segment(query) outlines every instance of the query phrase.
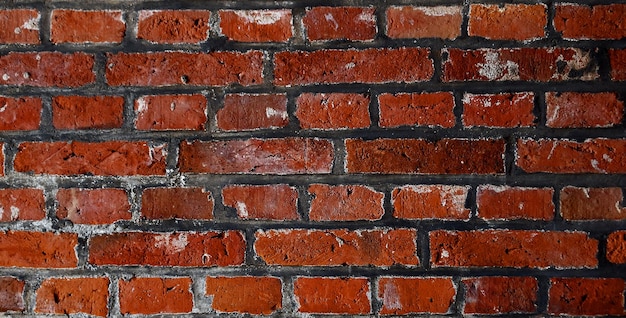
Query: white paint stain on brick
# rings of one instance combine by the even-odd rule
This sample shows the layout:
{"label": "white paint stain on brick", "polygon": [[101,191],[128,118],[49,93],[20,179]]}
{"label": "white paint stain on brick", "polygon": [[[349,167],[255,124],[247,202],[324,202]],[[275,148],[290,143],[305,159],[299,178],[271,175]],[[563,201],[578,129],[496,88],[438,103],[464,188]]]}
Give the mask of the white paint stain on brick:
{"label": "white paint stain on brick", "polygon": [[324,15],[324,16],[327,22],[329,22],[333,24],[334,29],[338,29],[339,25],[334,18],[334,16],[330,13],[328,13]]}
{"label": "white paint stain on brick", "polygon": [[146,103],[145,97],[140,97],[142,98],[137,99],[137,111],[138,113],[142,113],[146,111],[148,108],[147,101]]}
{"label": "white paint stain on brick", "polygon": [[237,16],[244,19],[249,23],[255,23],[261,25],[268,25],[273,24],[279,21],[286,16],[288,11],[281,11],[259,10],[252,10],[248,11],[233,11]]}
{"label": "white paint stain on brick", "polygon": [[461,7],[457,6],[436,6],[432,7],[418,7],[417,10],[418,10],[429,16],[439,16],[460,15],[461,13]]}
{"label": "white paint stain on brick", "polygon": [[176,253],[180,252],[184,250],[188,244],[187,235],[185,234],[171,235],[173,234],[163,234],[155,237],[155,248],[165,248],[168,253]]}
{"label": "white paint stain on brick", "polygon": [[269,119],[273,117],[279,117],[283,119],[287,119],[288,115],[288,114],[286,111],[278,110],[275,109],[270,107],[267,107],[266,110],[266,117]]}
{"label": "white paint stain on brick", "polygon": [[148,18],[155,14],[158,11],[154,10],[144,10],[140,11],[138,16],[140,21]]}
{"label": "white paint stain on brick", "polygon": [[23,30],[34,30],[38,31],[39,29],[39,22],[41,18],[41,17],[40,13],[36,16],[38,17],[32,18],[24,22],[21,26],[14,29],[14,33],[16,34],[20,34]]}
{"label": "white paint stain on brick", "polygon": [[17,220],[19,216],[20,210],[18,207],[14,206],[10,206],[11,216],[11,221],[13,221]]}
{"label": "white paint stain on brick", "polygon": [[383,289],[383,304],[385,308],[390,309],[401,309],[402,306],[397,288],[392,282],[387,282]]}
{"label": "white paint stain on brick", "polygon": [[249,215],[246,204],[243,202],[241,202],[237,201],[236,204],[238,213],[240,217],[245,218],[247,219]]}
{"label": "white paint stain on brick", "polygon": [[479,74],[485,77],[490,80],[519,80],[519,65],[511,61],[501,61],[498,53],[494,51],[486,51],[484,58],[485,63],[476,63],[479,68]]}

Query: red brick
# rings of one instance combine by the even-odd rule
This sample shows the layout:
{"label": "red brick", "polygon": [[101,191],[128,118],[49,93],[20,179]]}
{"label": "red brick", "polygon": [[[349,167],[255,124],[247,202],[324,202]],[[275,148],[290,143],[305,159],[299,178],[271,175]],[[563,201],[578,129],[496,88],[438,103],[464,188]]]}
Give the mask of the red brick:
{"label": "red brick", "polygon": [[298,195],[297,189],[285,184],[279,184],[277,185],[231,185],[224,187],[222,191],[223,205],[237,209],[238,216],[243,219],[287,220],[296,220],[300,219],[297,209]]}
{"label": "red brick", "polygon": [[482,37],[489,39],[500,40],[512,40],[525,41],[539,39],[545,37],[545,29],[547,25],[547,9],[545,4],[507,4],[503,6],[499,5],[472,4],[470,6],[468,28],[468,35]]}
{"label": "red brick", "polygon": [[53,126],[57,129],[108,129],[121,128],[123,123],[124,98],[120,96],[55,96],[52,100],[52,116]]}
{"label": "red brick", "polygon": [[512,230],[451,231],[438,230],[430,233],[430,241],[431,261],[434,267],[501,267],[528,268],[554,268],[558,269],[571,268],[595,268],[598,264],[596,257],[598,249],[598,242],[594,239],[589,238],[586,233],[578,232],[555,232]]}
{"label": "red brick", "polygon": [[609,49],[609,53],[611,68],[611,79],[618,81],[622,81],[626,80],[626,49]]}
{"label": "red brick", "polygon": [[220,130],[234,131],[281,128],[287,126],[289,122],[287,110],[287,98],[285,94],[227,94],[224,99],[224,107],[217,112],[217,125]]}
{"label": "red brick", "polygon": [[372,41],[376,35],[377,30],[376,23],[375,9],[371,7],[315,7],[307,9],[302,21],[306,31],[306,36],[308,40],[313,41],[336,40],[366,41]]}
{"label": "red brick", "polygon": [[244,53],[234,52],[191,53],[185,52],[120,53],[107,55],[106,79],[109,85],[118,86],[168,86],[181,85],[204,86],[226,86],[232,84],[239,84],[245,86],[261,84],[262,80],[263,58],[262,52],[256,51],[249,51]]}
{"label": "red brick", "polygon": [[434,70],[432,61],[429,57],[430,50],[425,48],[404,48],[393,49],[389,48],[357,50],[321,50],[309,52],[299,51],[276,53],[274,59],[274,84],[281,86],[344,83],[374,83],[405,82],[409,83],[429,80],[433,75]]}
{"label": "red brick", "polygon": [[89,54],[81,53],[39,52],[37,53],[19,52],[12,52],[0,57],[1,85],[37,86],[38,87],[78,87],[95,82],[95,75],[93,71],[94,63],[94,56]]}
{"label": "red brick", "polygon": [[560,212],[564,220],[621,220],[626,219],[626,208],[620,206],[623,200],[622,188],[590,188],[564,187],[560,193]]}
{"label": "red brick", "polygon": [[41,98],[33,97],[8,97],[0,96],[0,130],[37,130],[41,121]]}
{"label": "red brick", "polygon": [[525,171],[531,173],[539,172],[572,174],[577,173],[599,173],[603,174],[616,173],[626,173],[626,140],[597,138],[579,142],[563,139],[519,139],[517,143],[517,153],[516,164]]}
{"label": "red brick", "polygon": [[162,266],[192,266],[196,267],[240,265],[244,262],[245,240],[241,233],[236,231],[228,231],[224,232],[188,232],[166,233],[129,232],[99,235],[91,238],[89,245],[89,263],[96,265],[127,265]]}
{"label": "red brick", "polygon": [[549,294],[548,312],[553,314],[562,315],[624,315],[624,280],[617,278],[552,278]]}
{"label": "red brick", "polygon": [[383,266],[400,265],[413,266],[418,264],[418,259],[416,255],[416,230],[400,229],[380,230],[382,229],[352,231],[343,229],[327,230],[314,230],[290,229],[288,230],[277,230],[257,231],[254,248],[257,254],[269,265],[297,266],[337,266],[341,265],[364,266]]}
{"label": "red brick", "polygon": [[137,117],[135,121],[136,128],[140,130],[204,130],[207,119],[207,99],[202,95],[154,95],[150,96],[142,96],[135,101],[135,110]]}
{"label": "red brick", "polygon": [[231,40],[243,42],[287,42],[292,36],[292,15],[291,10],[219,10],[221,32]]}
{"label": "red brick", "polygon": [[430,141],[423,139],[379,139],[371,140],[349,139],[346,142],[347,161],[345,170],[349,173],[407,174],[500,174],[504,172],[504,166],[503,157],[505,145],[502,139],[444,139],[437,141]]}
{"label": "red brick", "polygon": [[19,9],[15,10],[0,10],[0,43],[7,44],[40,44],[39,32],[41,15],[37,10],[27,9]]}
{"label": "red brick", "polygon": [[343,93],[332,93],[326,94],[304,93],[299,96],[297,100],[297,110],[295,114],[299,120],[300,126],[304,129],[319,129],[323,130],[340,129],[351,129],[366,128],[370,126],[369,107],[370,100],[369,96],[361,94]]}
{"label": "red brick", "polygon": [[592,80],[598,78],[597,66],[589,52],[574,48],[510,48],[466,50],[452,49],[443,49],[443,73],[442,80],[446,82],[455,81],[528,81],[545,82],[569,80]]}
{"label": "red brick", "polygon": [[19,145],[17,154],[14,163],[15,170],[19,172],[26,172],[38,174],[75,175],[81,174],[102,175],[165,175],[165,145],[152,146],[145,142],[114,141],[89,143],[85,142],[72,141],[70,142],[25,142]]}
{"label": "red brick", "polygon": [[199,43],[206,40],[210,29],[209,25],[210,11],[196,10],[143,10],[139,12],[137,31],[137,38],[145,40],[154,43]]}
{"label": "red brick", "polygon": [[201,142],[203,141],[182,141],[180,148],[180,155],[179,162],[180,172],[227,174],[237,173],[242,174],[277,174],[281,175],[296,174],[330,173],[333,161],[333,144],[328,140],[313,138],[287,138],[283,139],[256,139]]}
{"label": "red brick", "polygon": [[624,103],[617,99],[617,94],[608,92],[604,93],[583,93],[571,92],[557,93],[551,92],[546,94],[546,104],[547,110],[546,119],[546,126],[554,128],[588,128],[609,127],[621,124],[624,114]]}
{"label": "red brick", "polygon": [[462,219],[467,220],[470,216],[470,210],[464,206],[465,204],[470,186],[434,185],[408,185],[406,186],[394,188],[391,194],[391,200],[393,207],[393,214],[395,218],[408,219]]}
{"label": "red brick", "polygon": [[383,203],[384,199],[384,194],[366,186],[358,185],[336,185],[314,184],[309,187],[308,191],[313,197],[310,208],[309,215],[309,219],[313,221],[347,221],[368,220],[372,221],[381,219],[384,213]]}
{"label": "red brick", "polygon": [[536,278],[532,277],[477,277],[475,278],[468,278],[461,280],[465,287],[465,305],[462,310],[466,314],[498,314],[521,313],[533,313],[537,311],[537,300],[538,284]]}
{"label": "red brick", "polygon": [[113,223],[119,220],[127,220],[131,219],[130,205],[126,191],[122,189],[81,189],[74,188],[70,189],[59,189],[56,197],[58,202],[56,214],[59,219],[67,219],[76,224],[89,224],[93,225],[100,224],[108,224]]}
{"label": "red brick", "polygon": [[380,314],[387,315],[402,315],[420,313],[438,313],[443,314],[448,313],[456,295],[456,289],[450,277],[443,277],[432,278],[424,277],[383,277],[379,279],[378,288],[378,297],[382,303]]}
{"label": "red brick", "polygon": [[75,268],[78,261],[75,249],[78,243],[78,238],[76,234],[68,233],[34,232],[12,231],[0,232],[0,267],[7,267],[49,268]]}
{"label": "red brick", "polygon": [[222,276],[218,277],[207,277],[206,282],[206,293],[213,297],[212,308],[219,312],[240,313],[269,315],[282,308],[282,283],[280,278],[272,277],[255,277],[249,276],[229,277]]}
{"label": "red brick", "polygon": [[106,317],[108,313],[108,299],[109,293],[108,289],[109,283],[109,279],[105,277],[82,277],[78,278],[49,278],[43,281],[37,292],[36,307],[34,312],[53,314],[70,314],[83,313],[102,317]]}
{"label": "red brick", "polygon": [[592,6],[573,4],[555,4],[555,10],[554,25],[557,32],[560,32],[565,39],[611,39],[618,40],[626,37],[626,22],[623,17],[626,16],[626,4],[614,4]]}
{"label": "red brick", "polygon": [[462,7],[458,6],[415,7],[409,6],[391,7],[386,11],[387,21],[387,35],[392,38],[434,38],[453,39],[461,35],[462,12]]}
{"label": "red brick", "polygon": [[214,202],[211,193],[202,188],[193,187],[195,188],[148,188],[143,191],[141,208],[142,216],[148,219],[181,219],[204,220],[209,220],[213,219],[213,212]]}
{"label": "red brick", "polygon": [[298,277],[294,282],[294,294],[296,299],[298,312],[308,313],[335,314],[367,314],[371,312],[370,289],[367,278],[355,277],[345,278],[323,277]]}
{"label": "red brick", "polygon": [[0,277],[0,312],[20,312],[25,309],[24,298],[24,290],[25,282],[13,277],[8,277]]}
{"label": "red brick", "polygon": [[25,189],[9,188],[0,190],[0,222],[4,222],[28,220],[42,220],[45,216],[45,202],[43,190],[39,189]]}
{"label": "red brick", "polygon": [[528,127],[534,126],[534,122],[536,118],[533,113],[534,103],[534,94],[530,92],[522,93],[484,94],[477,95],[473,94],[465,94],[463,100],[463,105],[464,109],[462,118],[464,127],[473,127],[477,126],[501,128]]}
{"label": "red brick", "polygon": [[175,278],[145,277],[134,277],[128,280],[119,280],[119,294],[120,310],[122,314],[148,314],[171,313],[191,313],[193,306],[193,296],[190,290],[192,279],[187,277]]}
{"label": "red brick", "polygon": [[455,117],[453,110],[455,105],[453,95],[448,92],[439,92],[435,93],[414,93],[384,94],[379,95],[378,99],[380,116],[380,121],[379,126],[384,127],[417,126],[441,127],[448,128],[455,126]]}
{"label": "red brick", "polygon": [[610,234],[607,239],[607,250],[606,255],[609,262],[618,264],[622,264],[626,263],[626,231],[617,231]]}
{"label": "red brick", "polygon": [[122,42],[126,28],[121,11],[92,11],[70,10],[53,10],[51,18],[51,42],[56,43],[118,43]]}
{"label": "red brick", "polygon": [[519,219],[542,220],[550,220],[554,219],[555,207],[552,199],[554,191],[552,188],[537,188],[483,185],[478,187],[477,192],[477,213],[479,218],[490,220],[510,220]]}

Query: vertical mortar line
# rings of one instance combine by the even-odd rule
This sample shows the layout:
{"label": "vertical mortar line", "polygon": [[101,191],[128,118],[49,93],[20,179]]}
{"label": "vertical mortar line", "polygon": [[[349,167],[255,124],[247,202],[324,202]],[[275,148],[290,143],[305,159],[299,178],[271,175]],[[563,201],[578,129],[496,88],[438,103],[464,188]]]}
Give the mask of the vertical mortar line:
{"label": "vertical mortar line", "polygon": [[369,277],[370,287],[371,310],[371,314],[376,315],[378,315],[382,308],[382,301],[378,298],[379,282],[380,276],[377,275]]}
{"label": "vertical mortar line", "polygon": [[384,187],[382,192],[384,196],[383,201],[383,205],[384,213],[381,219],[381,221],[386,220],[393,220],[394,218],[393,214],[394,212],[392,200],[393,192],[396,186],[390,183],[386,183],[386,185],[385,189]]}
{"label": "vertical mortar line", "polygon": [[212,309],[211,305],[212,301],[210,301],[206,294],[206,277],[208,276],[205,272],[201,274],[191,275],[192,280],[192,284],[191,288],[193,299],[193,307],[192,312],[203,313],[209,313]]}
{"label": "vertical mortar line", "polygon": [[36,306],[36,295],[37,291],[41,285],[46,275],[42,273],[37,273],[33,276],[28,276],[23,279],[25,283],[24,292],[24,313],[34,313]]}
{"label": "vertical mortar line", "polygon": [[[254,252],[255,238],[255,228],[246,228],[244,231],[245,242],[246,242],[245,258],[244,264],[241,265],[245,267],[250,266],[259,265],[263,264],[263,261],[257,260],[255,250]],[[260,226],[259,229],[263,229]]]}
{"label": "vertical mortar line", "polygon": [[546,91],[542,89],[533,91],[535,95],[533,101],[534,102],[533,113],[536,117],[537,127],[540,128],[546,127],[547,117],[547,105],[545,95]]}
{"label": "vertical mortar line", "polygon": [[141,96],[136,95],[136,93],[130,91],[125,94],[124,98],[123,119],[122,129],[127,133],[133,132],[134,128],[134,123],[136,119],[136,114],[134,108],[135,100],[140,98]]}
{"label": "vertical mortar line", "polygon": [[107,66],[107,58],[105,52],[98,52],[92,53],[94,56],[94,62],[95,82],[95,86],[100,89],[104,89],[108,88],[105,73]]}
{"label": "vertical mortar line", "polygon": [[41,16],[39,29],[40,33],[40,37],[42,48],[40,49],[44,50],[49,49],[52,45],[50,40],[51,28],[51,17],[53,6],[52,8],[51,3],[46,1],[40,12]]}
{"label": "vertical mortar line", "polygon": [[309,214],[312,198],[313,200],[313,195],[308,192],[308,188],[311,184],[305,184],[296,186],[298,193],[297,212],[303,222],[307,222],[311,220],[309,218]]}
{"label": "vertical mortar line", "polygon": [[380,127],[380,107],[378,98],[381,92],[374,88],[370,87],[367,93],[370,97],[370,102],[368,106],[369,115],[370,119],[370,125],[369,129],[376,128]]}
{"label": "vertical mortar line", "polygon": [[293,34],[292,38],[289,44],[292,45],[300,45],[308,43],[306,35],[306,30],[303,22],[303,18],[306,13],[306,9],[298,7],[292,9],[292,14],[293,24],[292,28]]}
{"label": "vertical mortar line", "polygon": [[167,140],[166,173],[166,177],[170,180],[181,174],[178,167],[178,163],[180,155],[180,149],[179,147],[181,143],[186,141],[179,138],[172,137]]}
{"label": "vertical mortar line", "polygon": [[546,276],[542,275],[543,276],[536,277],[538,285],[537,296],[537,313],[546,313],[548,308],[549,298],[550,278]]}
{"label": "vertical mortar line", "polygon": [[468,193],[465,204],[465,207],[470,209],[470,220],[477,220],[478,218],[478,186],[480,185],[470,185],[470,190],[469,188]]}
{"label": "vertical mortar line", "polygon": [[219,130],[217,122],[217,113],[220,109],[224,107],[225,91],[222,89],[212,89],[208,91],[206,95],[207,101],[207,121],[208,119],[207,129],[209,133],[218,132]]}
{"label": "vertical mortar line", "polygon": [[141,215],[142,217],[141,209],[142,201],[143,187],[127,184],[126,187],[128,191],[129,201],[130,203],[131,221],[137,224],[141,223]]}
{"label": "vertical mortar line", "polygon": [[347,170],[347,154],[345,144],[346,146],[347,139],[337,139],[335,138],[330,140],[333,144],[333,148],[334,156],[332,165],[332,170],[331,175],[338,175],[351,174]]}
{"label": "vertical mortar line", "polygon": [[[227,209],[223,203],[222,196],[222,191],[223,187],[231,184],[217,185],[213,185],[205,184],[201,187],[205,189],[210,193],[213,200],[213,222],[226,221],[232,220],[233,221],[239,221],[237,214],[233,216],[228,213]],[[185,186],[183,183],[181,186]]]}
{"label": "vertical mortar line", "polygon": [[469,36],[469,31],[468,33],[469,25],[469,15],[471,0],[463,0],[462,14],[461,31],[461,38],[465,38]]}
{"label": "vertical mortar line", "polygon": [[564,187],[560,186],[554,185],[556,186],[553,186],[554,191],[553,196],[552,198],[555,209],[554,219],[553,222],[555,223],[559,223],[563,221],[562,215],[561,214],[560,197],[560,193],[563,188]]}
{"label": "vertical mortar line", "polygon": [[295,314],[297,311],[297,303],[295,299],[294,288],[294,278],[293,274],[287,274],[281,277],[282,284],[282,294],[283,292],[282,306],[285,314]]}
{"label": "vertical mortar line", "polygon": [[39,98],[41,98],[42,106],[39,131],[42,133],[54,133],[55,129],[54,128],[53,118],[52,101],[52,97],[47,94],[39,94]]}
{"label": "vertical mortar line", "polygon": [[213,119],[216,115],[214,111],[212,111],[211,106],[211,101],[214,95],[214,93],[212,89],[208,89],[210,90],[201,90],[200,95],[204,96],[204,97],[206,101],[204,106],[205,108],[204,112],[206,117],[206,118],[203,124],[204,129],[201,131],[204,132],[211,131],[214,124],[214,119]]}
{"label": "vertical mortar line", "polygon": [[501,136],[505,143],[504,156],[504,175],[507,185],[511,179],[515,174],[516,169],[515,166],[516,141],[516,136],[511,133],[506,133]]}
{"label": "vertical mortar line", "polygon": [[459,129],[464,129],[463,120],[464,106],[463,102],[464,96],[465,91],[453,90],[452,91],[454,104],[453,108],[453,112],[455,119],[455,127]]}
{"label": "vertical mortar line", "polygon": [[548,39],[556,39],[561,38],[559,34],[556,30],[554,26],[555,9],[555,5],[557,5],[553,2],[555,1],[549,0],[545,2],[545,4],[547,8],[547,18],[546,35]]}
{"label": "vertical mortar line", "polygon": [[386,13],[390,6],[386,4],[374,4],[374,15],[376,19],[376,33],[374,38],[374,42],[377,42],[377,40],[383,40],[388,39],[387,35],[387,25],[388,23]]}
{"label": "vertical mortar line", "polygon": [[120,277],[116,275],[109,275],[110,282],[109,289],[109,295],[108,304],[109,312],[108,317],[117,317],[121,316],[121,310],[119,300],[119,283]]}
{"label": "vertical mortar line", "polygon": [[138,10],[134,8],[126,8],[122,9],[123,19],[126,24],[126,30],[123,41],[120,45],[125,46],[131,43],[137,42],[138,22]]}
{"label": "vertical mortar line", "polygon": [[455,297],[453,303],[450,308],[451,314],[461,315],[464,309],[465,303],[466,290],[464,285],[462,282],[462,277],[458,276],[452,276],[452,283],[456,288],[456,292]]}
{"label": "vertical mortar line", "polygon": [[605,47],[596,47],[597,52],[595,53],[596,59],[598,63],[598,71],[601,82],[607,82],[611,81],[611,66],[610,61],[609,50]]}
{"label": "vertical mortar line", "polygon": [[430,255],[429,231],[426,226],[424,226],[418,223],[415,227],[417,232],[417,250],[419,261],[420,266],[426,270],[432,269]]}
{"label": "vertical mortar line", "polygon": [[296,90],[287,90],[286,95],[287,99],[286,110],[288,114],[288,123],[286,128],[296,131],[300,129],[300,123],[298,117],[296,116],[297,106],[297,100],[301,92],[300,88]]}

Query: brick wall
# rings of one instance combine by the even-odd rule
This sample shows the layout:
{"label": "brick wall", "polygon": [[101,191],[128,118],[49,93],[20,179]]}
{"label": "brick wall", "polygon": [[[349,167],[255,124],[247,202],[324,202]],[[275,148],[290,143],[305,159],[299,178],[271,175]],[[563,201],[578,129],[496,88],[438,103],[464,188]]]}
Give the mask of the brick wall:
{"label": "brick wall", "polygon": [[504,5],[494,1],[372,1],[339,1],[324,3],[317,1],[41,1],[9,0],[0,5],[0,160],[0,311],[15,316],[83,313],[96,316],[179,314],[192,318],[218,313],[306,317],[310,314],[359,315],[499,314],[504,315],[623,315],[626,268],[626,133],[624,126],[626,63],[626,4],[595,1],[520,1]]}

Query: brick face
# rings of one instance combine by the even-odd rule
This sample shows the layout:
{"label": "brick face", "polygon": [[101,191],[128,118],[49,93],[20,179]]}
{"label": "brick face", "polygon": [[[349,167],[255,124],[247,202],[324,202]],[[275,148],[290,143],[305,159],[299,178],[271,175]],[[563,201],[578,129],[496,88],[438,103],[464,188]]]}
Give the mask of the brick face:
{"label": "brick face", "polygon": [[0,316],[55,316],[131,317],[174,316],[371,317],[460,316],[624,316],[624,267],[626,263],[626,139],[624,111],[626,71],[626,4],[624,0],[498,1],[183,1],[151,0],[61,1],[9,0],[0,3]]}

